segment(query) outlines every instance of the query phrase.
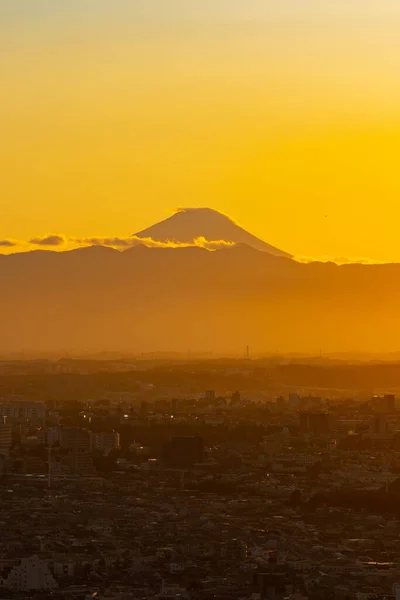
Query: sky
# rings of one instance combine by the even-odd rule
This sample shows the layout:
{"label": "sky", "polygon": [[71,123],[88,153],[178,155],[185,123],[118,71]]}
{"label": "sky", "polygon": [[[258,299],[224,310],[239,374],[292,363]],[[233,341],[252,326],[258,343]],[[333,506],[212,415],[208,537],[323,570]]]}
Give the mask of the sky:
{"label": "sky", "polygon": [[[400,78],[400,2],[394,0],[128,0],[1,0],[0,5],[0,162],[0,241],[40,239],[56,234],[68,238],[128,236],[172,214],[177,207],[211,207],[224,213],[265,241],[297,256],[400,261],[398,226],[400,215]],[[2,245],[0,253],[16,250]]]}

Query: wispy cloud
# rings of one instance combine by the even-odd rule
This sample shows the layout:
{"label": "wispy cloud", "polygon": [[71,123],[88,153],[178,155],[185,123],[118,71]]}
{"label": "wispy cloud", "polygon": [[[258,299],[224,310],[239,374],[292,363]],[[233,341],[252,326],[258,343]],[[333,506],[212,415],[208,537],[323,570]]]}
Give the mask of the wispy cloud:
{"label": "wispy cloud", "polygon": [[381,264],[388,264],[389,261],[381,261],[373,259],[366,257],[357,258],[347,257],[331,257],[327,256],[317,257],[312,257],[300,255],[294,255],[294,260],[298,262],[307,264],[312,263],[333,263],[338,265],[353,264],[364,264],[368,265]]}
{"label": "wispy cloud", "polygon": [[183,248],[192,247],[203,248],[212,251],[222,248],[234,247],[236,243],[223,240],[208,240],[204,237],[198,237],[193,240],[193,242],[181,242],[170,240],[163,242],[149,238],[141,238],[133,235],[130,239],[132,240],[132,245],[144,244],[148,247],[161,248]]}
{"label": "wispy cloud", "polygon": [[76,244],[80,246],[86,246],[97,245],[113,247],[120,248],[126,248],[131,246],[129,238],[111,237],[88,237],[86,238],[69,238],[69,241]]}
{"label": "wispy cloud", "polygon": [[29,240],[29,244],[39,246],[43,246],[56,247],[65,244],[66,239],[63,235],[55,234],[51,234],[44,237],[36,237]]}
{"label": "wispy cloud", "polygon": [[70,241],[75,243],[80,246],[99,245],[108,246],[116,248],[128,248],[143,245],[150,248],[185,248],[192,247],[203,248],[212,251],[222,248],[233,247],[235,243],[222,240],[208,240],[203,237],[199,237],[188,243],[180,242],[169,240],[164,242],[156,240],[150,237],[143,238],[136,236],[130,236],[126,238],[114,237],[99,237],[77,238],[69,238]]}
{"label": "wispy cloud", "polygon": [[99,236],[92,236],[83,238],[71,237],[61,234],[47,234],[49,235],[33,237],[28,240],[0,240],[0,249],[3,247],[5,252],[11,249],[16,249],[16,251],[26,251],[32,249],[32,247],[40,247],[58,250],[68,250],[81,247],[94,246],[105,246],[114,248],[122,251],[139,245],[143,245],[150,248],[187,248],[191,247],[202,248],[211,251],[235,246],[235,243],[222,240],[208,240],[203,237],[199,237],[188,243],[179,242],[174,240],[162,241],[155,240],[149,237],[143,238],[136,236],[121,237],[111,236],[107,237]]}

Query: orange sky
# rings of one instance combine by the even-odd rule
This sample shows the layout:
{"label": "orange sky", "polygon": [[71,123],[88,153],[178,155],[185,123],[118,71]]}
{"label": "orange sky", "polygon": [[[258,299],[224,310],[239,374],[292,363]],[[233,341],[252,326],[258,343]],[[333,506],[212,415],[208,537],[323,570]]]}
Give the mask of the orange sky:
{"label": "orange sky", "polygon": [[296,255],[400,260],[397,229],[400,215],[399,191],[400,108],[400,6],[397,0],[281,0],[136,0],[70,0],[66,3],[43,0],[3,0],[0,5],[0,104],[1,118],[0,239],[23,240],[56,232],[67,236],[127,236],[171,214],[177,206],[209,206],[230,215],[240,224],[269,243]]}

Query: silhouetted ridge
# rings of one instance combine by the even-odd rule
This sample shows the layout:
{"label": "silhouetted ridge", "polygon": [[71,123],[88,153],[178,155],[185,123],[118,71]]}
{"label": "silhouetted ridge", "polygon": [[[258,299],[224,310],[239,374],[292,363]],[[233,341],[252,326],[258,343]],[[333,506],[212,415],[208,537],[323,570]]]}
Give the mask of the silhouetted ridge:
{"label": "silhouetted ridge", "polygon": [[368,351],[397,351],[400,332],[400,265],[338,265],[319,263],[304,264],[241,244],[211,252],[199,247],[149,248],[141,245],[123,252],[103,247],[94,247],[65,252],[41,251],[2,256],[0,262],[0,304],[1,324],[0,351],[50,351],[55,349],[94,350],[111,349],[134,352],[168,351],[207,350],[240,352],[248,344],[257,351],[269,351],[278,347],[280,351],[313,352],[324,346],[333,351],[350,351],[359,346]]}

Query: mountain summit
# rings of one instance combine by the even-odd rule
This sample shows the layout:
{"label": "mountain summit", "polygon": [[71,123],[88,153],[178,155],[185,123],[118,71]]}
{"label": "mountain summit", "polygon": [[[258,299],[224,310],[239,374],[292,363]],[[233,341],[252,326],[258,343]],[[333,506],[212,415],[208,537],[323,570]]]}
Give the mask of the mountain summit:
{"label": "mountain summit", "polygon": [[277,256],[290,258],[290,255],[266,243],[248,232],[233,222],[230,218],[215,210],[208,208],[183,208],[165,220],[135,234],[139,238],[150,238],[159,242],[193,243],[197,238],[204,238],[209,241],[220,241],[233,242],[237,244],[244,244],[257,250]]}

